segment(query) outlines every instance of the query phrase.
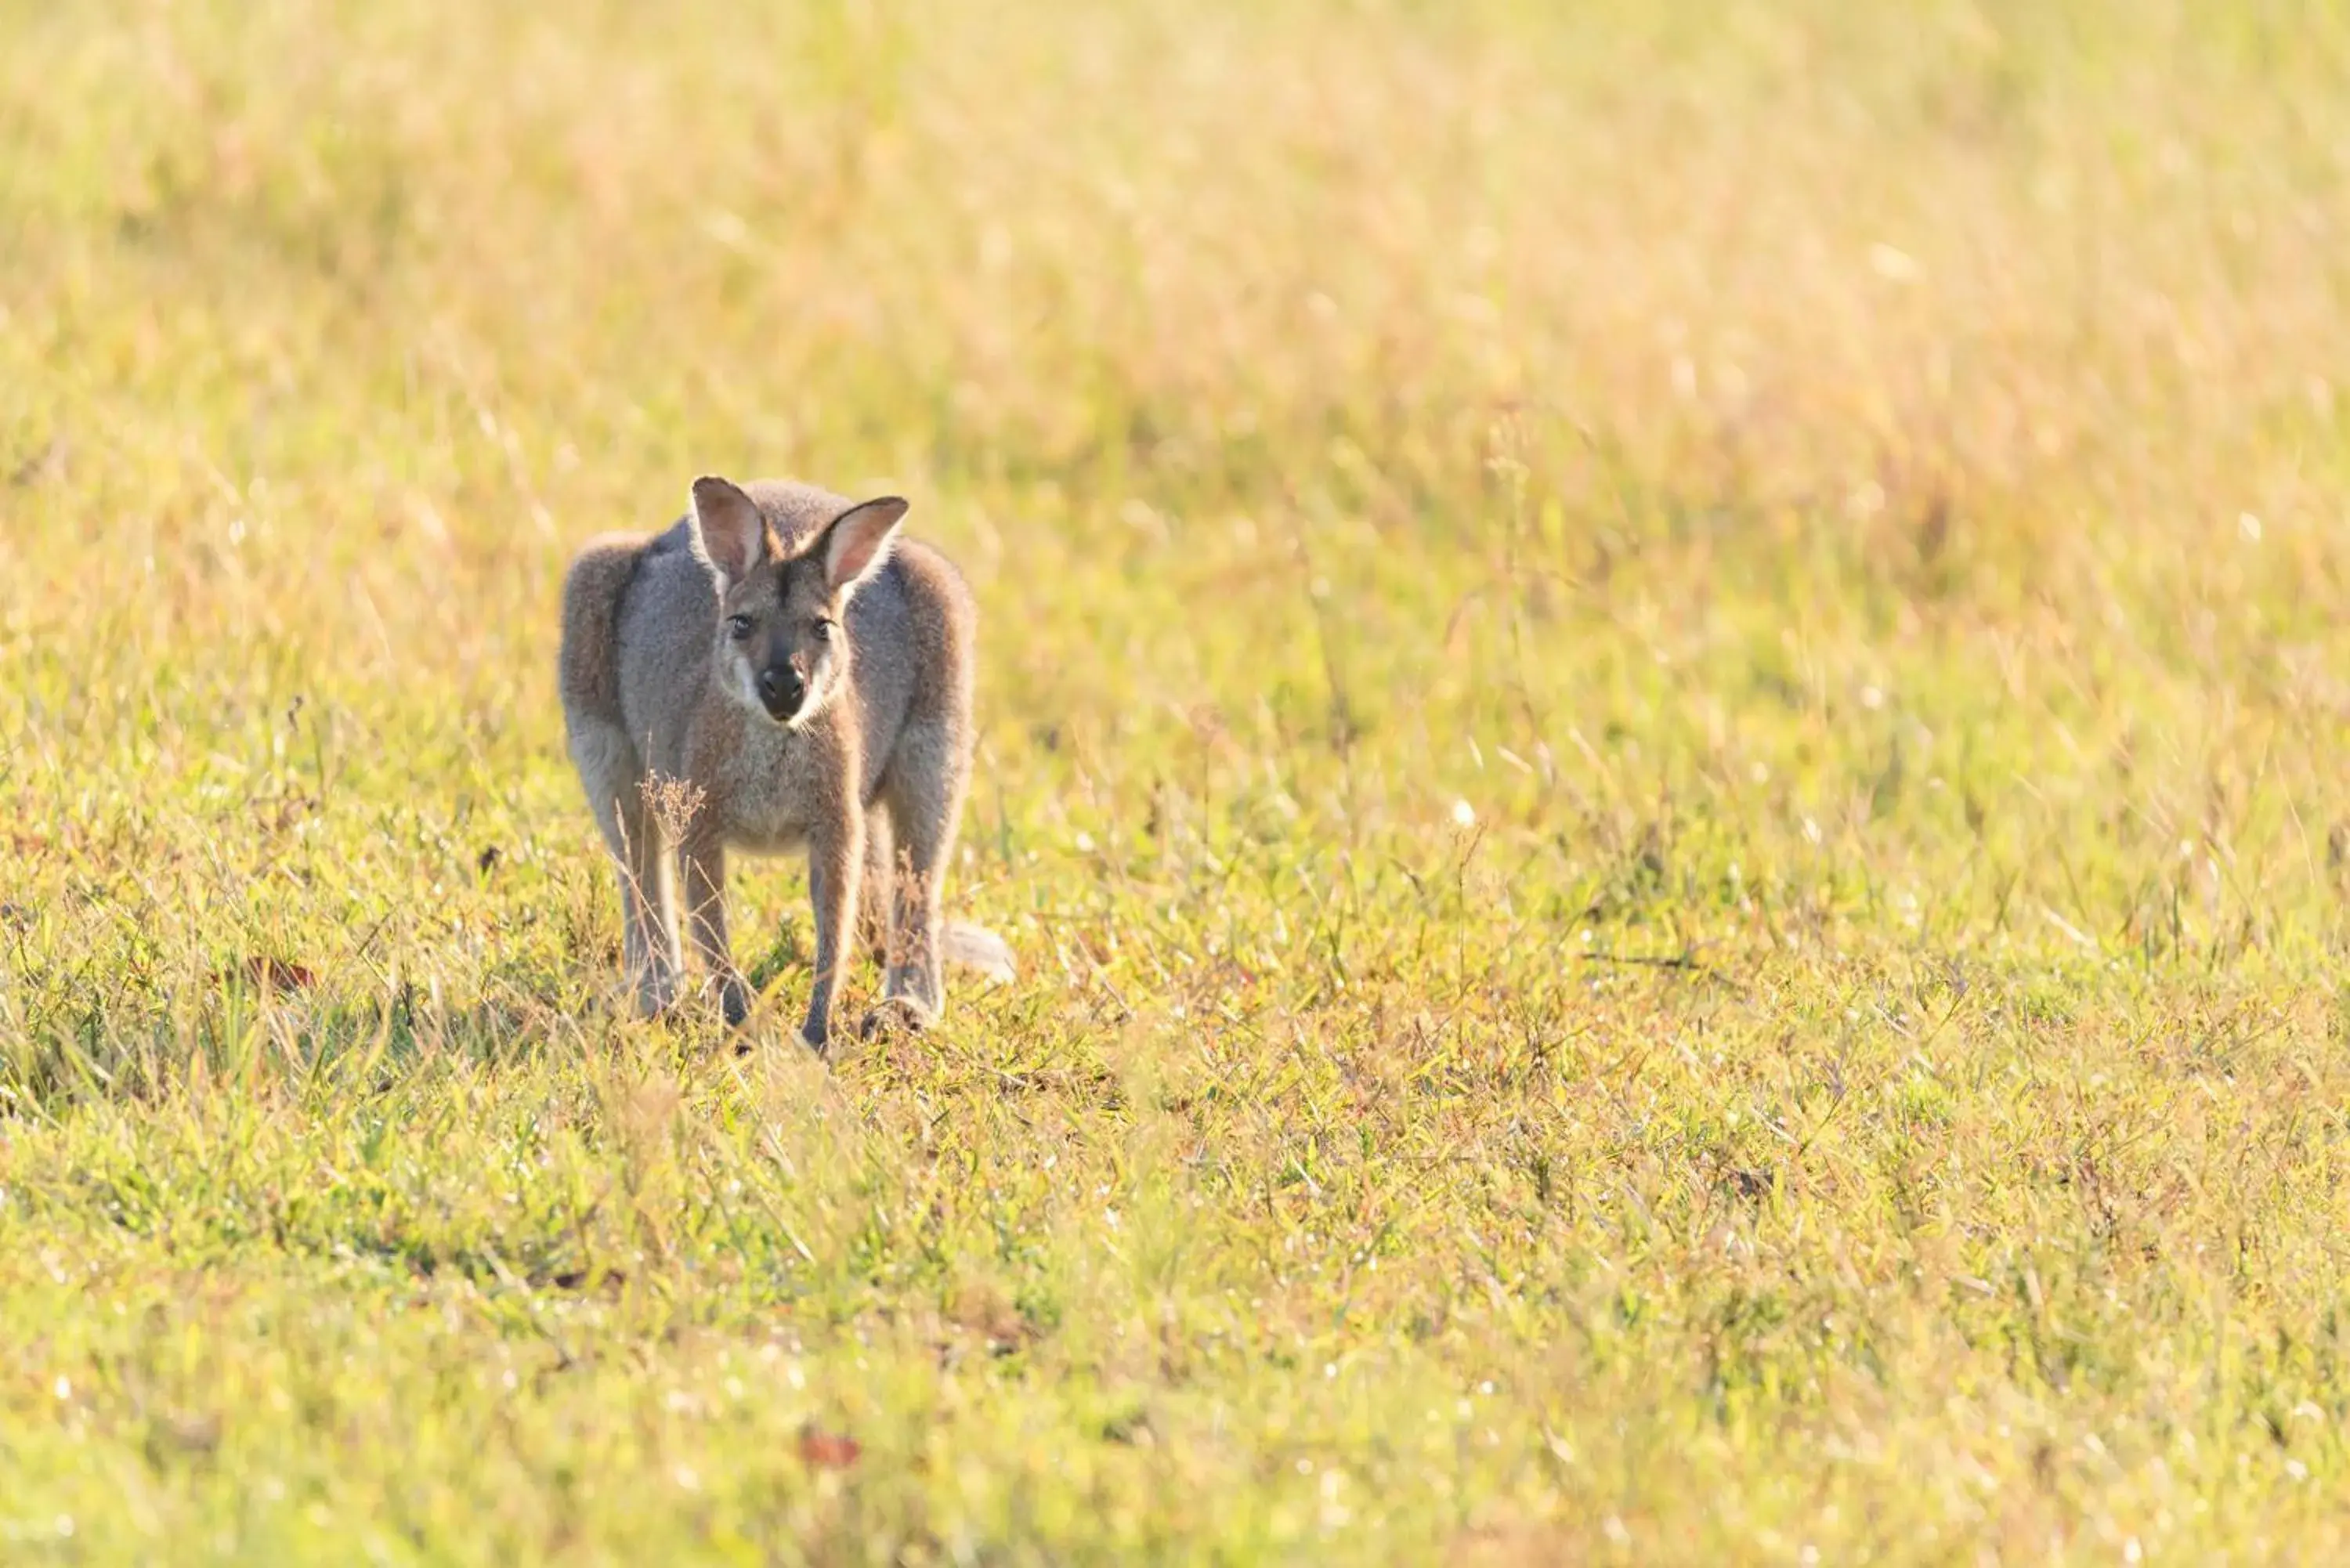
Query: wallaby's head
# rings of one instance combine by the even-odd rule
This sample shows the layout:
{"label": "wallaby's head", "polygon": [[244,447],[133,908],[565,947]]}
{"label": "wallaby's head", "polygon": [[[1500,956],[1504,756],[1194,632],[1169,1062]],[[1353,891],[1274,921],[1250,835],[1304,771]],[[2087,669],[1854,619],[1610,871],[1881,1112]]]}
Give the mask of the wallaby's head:
{"label": "wallaby's head", "polygon": [[727,480],[703,476],[692,485],[691,532],[694,551],[716,576],[720,602],[714,670],[726,692],[780,724],[797,729],[823,712],[847,678],[849,649],[840,624],[855,589],[882,569],[908,504],[893,496],[856,504],[805,536],[781,537],[749,494]]}

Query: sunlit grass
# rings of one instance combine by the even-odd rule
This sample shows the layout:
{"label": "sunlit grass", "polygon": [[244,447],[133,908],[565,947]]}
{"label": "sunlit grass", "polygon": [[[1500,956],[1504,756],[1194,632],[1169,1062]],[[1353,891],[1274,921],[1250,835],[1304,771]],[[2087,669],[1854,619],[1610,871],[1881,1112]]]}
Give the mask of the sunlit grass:
{"label": "sunlit grass", "polygon": [[[2350,778],[2349,28],[2326,6],[1369,4],[564,7],[535,16],[422,1],[0,8],[0,1561],[2324,1561],[2344,1547]],[[552,672],[561,566],[588,534],[667,522],[702,471],[903,493],[982,601],[983,746],[951,898],[1020,952],[1017,984],[960,987],[937,1033],[818,1065],[782,1042],[738,1058],[710,1018],[649,1029],[619,1008],[619,904],[563,753]],[[737,950],[791,1010],[805,986],[809,919],[793,867],[738,877]]]}

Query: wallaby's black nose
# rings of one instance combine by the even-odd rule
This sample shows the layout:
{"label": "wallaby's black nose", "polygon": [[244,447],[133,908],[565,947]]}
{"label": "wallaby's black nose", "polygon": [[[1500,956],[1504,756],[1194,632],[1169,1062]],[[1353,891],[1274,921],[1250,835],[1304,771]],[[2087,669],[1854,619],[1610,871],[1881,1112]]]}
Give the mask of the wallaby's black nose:
{"label": "wallaby's black nose", "polygon": [[779,721],[787,720],[797,712],[806,697],[806,683],[795,670],[787,666],[772,666],[760,671],[756,683],[760,699],[771,716]]}

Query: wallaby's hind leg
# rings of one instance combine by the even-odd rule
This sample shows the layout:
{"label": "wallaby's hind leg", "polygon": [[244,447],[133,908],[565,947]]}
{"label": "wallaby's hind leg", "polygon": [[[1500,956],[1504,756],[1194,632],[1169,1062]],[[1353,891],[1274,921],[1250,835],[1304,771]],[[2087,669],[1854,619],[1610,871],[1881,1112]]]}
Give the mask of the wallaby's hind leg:
{"label": "wallaby's hind leg", "polygon": [[676,999],[681,960],[675,916],[674,884],[660,826],[633,783],[621,797],[617,815],[621,840],[615,849],[624,909],[624,957],[628,974],[635,988],[639,1012],[649,1019],[664,1013]]}
{"label": "wallaby's hind leg", "polygon": [[622,872],[624,896],[637,937],[641,967],[634,970],[639,1012],[649,1019],[665,1013],[676,999],[681,965],[671,859],[652,815],[640,808]]}
{"label": "wallaby's hind leg", "polygon": [[896,850],[890,876],[891,945],[882,1002],[866,1020],[867,1030],[902,1023],[920,1029],[937,1019],[943,1003],[941,940],[944,876],[954,846],[970,761],[954,731],[943,722],[927,722],[910,726],[896,746],[882,793],[895,830]]}
{"label": "wallaby's hind leg", "polygon": [[652,822],[640,786],[641,773],[635,752],[618,725],[599,718],[574,715],[569,746],[599,829],[615,865],[622,899],[624,969],[636,989],[639,1009],[650,1016],[663,1011],[673,998],[677,957],[674,929],[669,916],[669,885],[659,850],[657,826]]}
{"label": "wallaby's hind leg", "polygon": [[801,1040],[821,1056],[828,1047],[832,1002],[839,981],[847,971],[859,929],[858,909],[864,867],[864,818],[853,806],[836,820],[810,835],[808,849],[808,876],[815,921],[815,974],[807,1014],[801,1029]]}
{"label": "wallaby's hind leg", "polygon": [[892,959],[890,950],[895,867],[894,836],[886,807],[879,802],[865,813],[865,866],[858,908],[859,940],[877,963],[886,968]]}
{"label": "wallaby's hind leg", "polygon": [[723,1014],[729,1025],[740,1025],[748,1018],[749,989],[732,961],[724,900],[725,862],[723,847],[713,836],[691,836],[679,850],[686,927],[707,971],[719,989]]}

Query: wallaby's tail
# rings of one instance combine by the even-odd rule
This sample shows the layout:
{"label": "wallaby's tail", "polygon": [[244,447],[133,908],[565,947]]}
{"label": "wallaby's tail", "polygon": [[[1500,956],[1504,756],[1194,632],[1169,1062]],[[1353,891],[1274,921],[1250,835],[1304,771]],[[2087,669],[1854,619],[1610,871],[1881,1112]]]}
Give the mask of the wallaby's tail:
{"label": "wallaby's tail", "polygon": [[993,981],[1008,983],[1016,978],[1016,966],[1010,947],[995,933],[967,922],[953,920],[946,922],[939,941],[941,959],[978,970]]}
{"label": "wallaby's tail", "polygon": [[567,717],[574,724],[593,718],[620,722],[618,645],[619,603],[635,574],[644,542],[638,536],[613,535],[591,541],[576,557],[565,579],[562,601],[562,632],[559,659],[559,685]]}

